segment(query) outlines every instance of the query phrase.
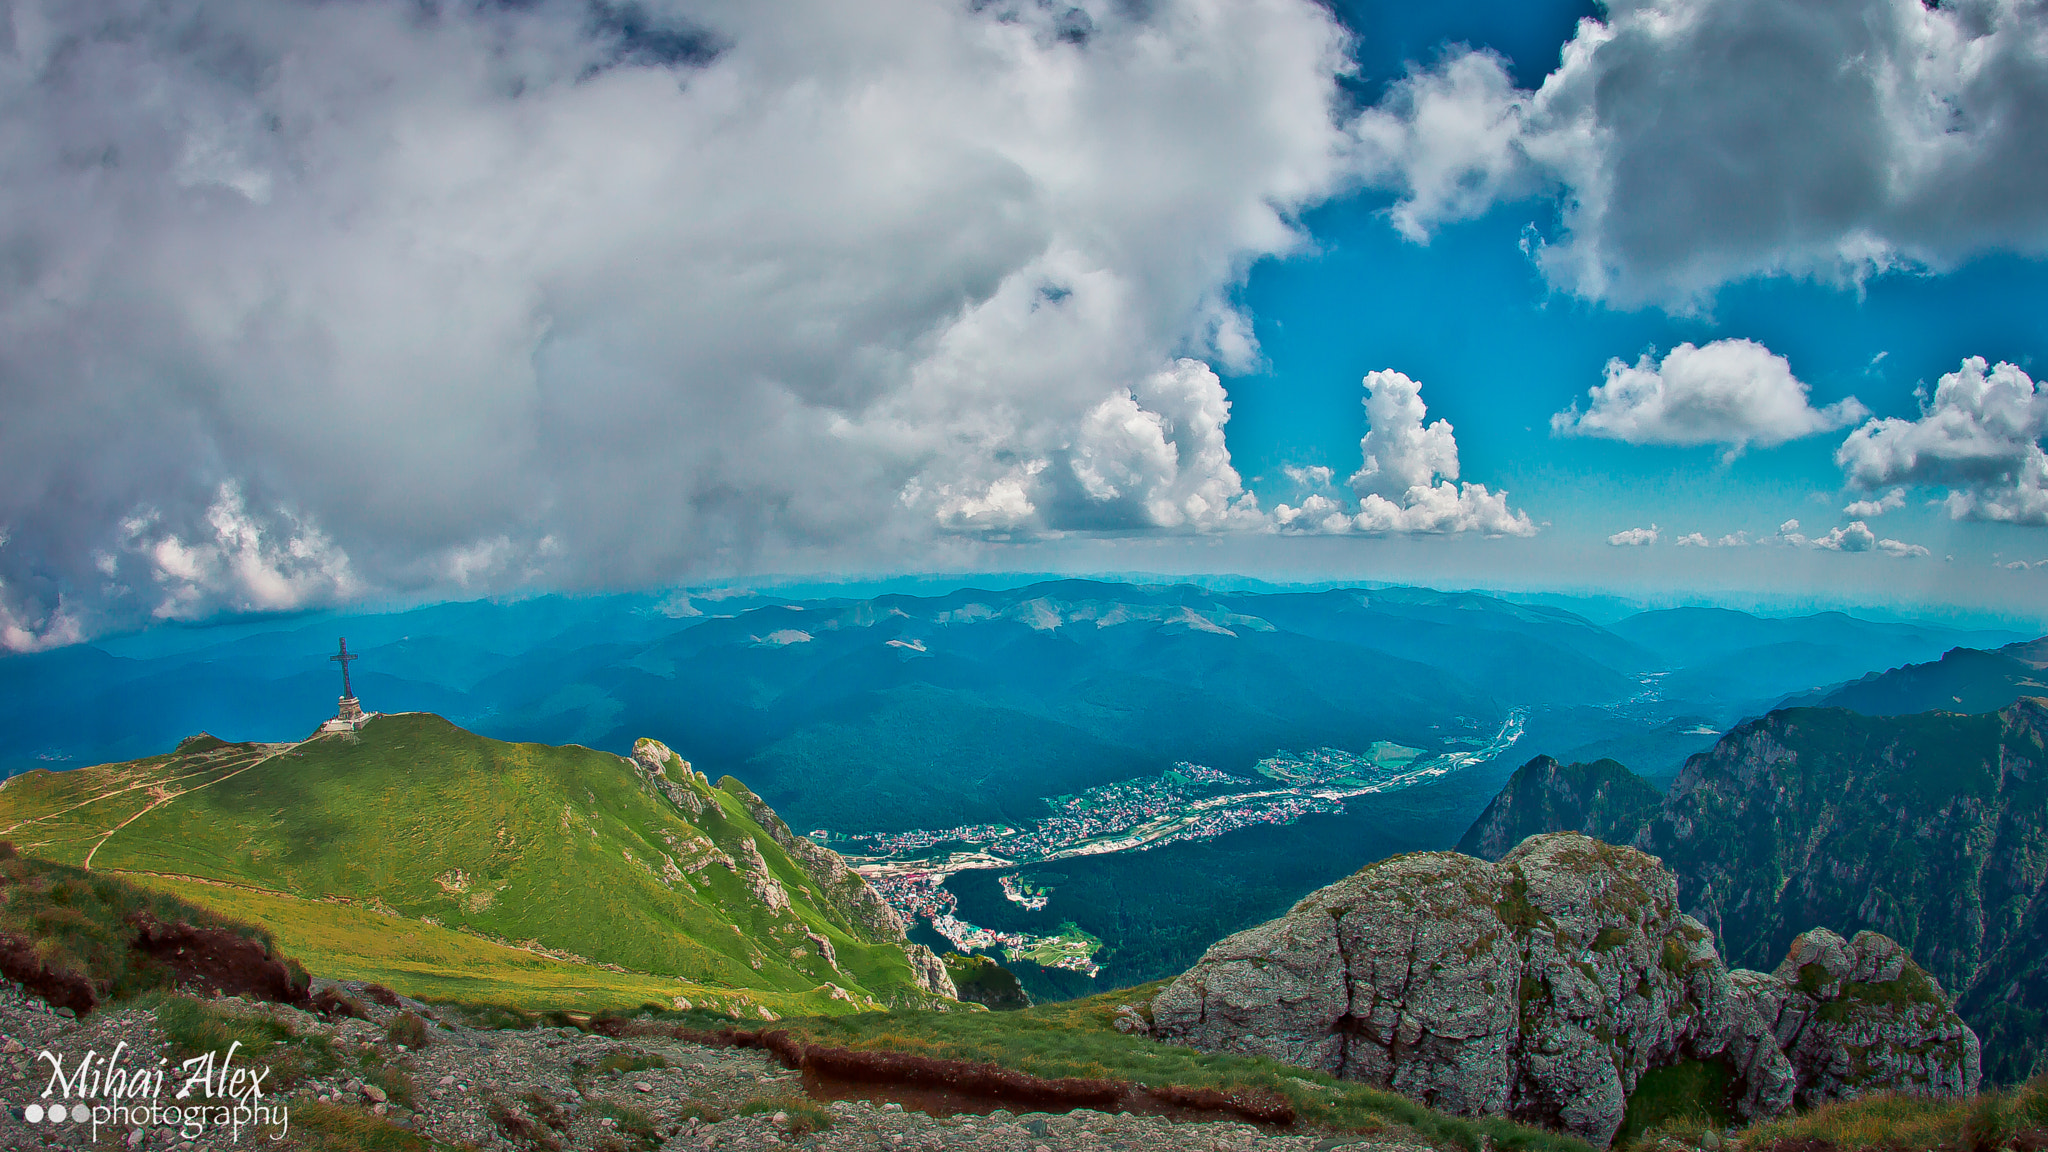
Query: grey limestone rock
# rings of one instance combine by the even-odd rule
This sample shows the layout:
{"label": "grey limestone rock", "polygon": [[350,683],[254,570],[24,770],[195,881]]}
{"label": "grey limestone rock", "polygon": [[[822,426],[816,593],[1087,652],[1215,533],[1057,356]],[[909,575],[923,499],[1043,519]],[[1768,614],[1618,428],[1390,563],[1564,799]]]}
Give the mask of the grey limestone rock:
{"label": "grey limestone rock", "polygon": [[1827,929],[1813,929],[1795,938],[1786,957],[1772,974],[1737,972],[1738,987],[1793,1064],[1798,1080],[1797,1103],[1802,1107],[1888,1090],[1942,1096],[1963,1096],[1976,1092],[1982,1071],[1979,1039],[1960,1019],[1942,988],[1889,937],[1866,930],[1849,942]]}
{"label": "grey limestone rock", "polygon": [[853,934],[874,943],[902,943],[906,937],[906,927],[897,915],[863,877],[849,867],[840,855],[795,832],[761,798],[728,776],[719,786],[738,799],[745,810],[815,881],[825,902],[844,917]]}
{"label": "grey limestone rock", "polygon": [[1462,1116],[1504,1114],[1607,1143],[1621,1124],[1629,1095],[1646,1071],[1688,1060],[1721,1060],[1733,1073],[1731,1106],[1741,1121],[1782,1113],[1793,1102],[1891,1086],[1951,1095],[1975,1089],[1975,1041],[1936,989],[1890,941],[1867,932],[1853,946],[1828,933],[1809,933],[1778,973],[1728,972],[1706,928],[1679,908],[1677,882],[1655,857],[1572,833],[1532,836],[1495,864],[1455,853],[1417,853],[1383,860],[1302,900],[1286,916],[1222,940],[1153,1001],[1154,1034],[1199,1048],[1262,1055],[1387,1087]]}
{"label": "grey limestone rock", "polygon": [[929,992],[955,1000],[959,998],[958,990],[946,968],[943,960],[927,946],[915,943],[905,943],[903,947],[912,967],[913,975],[917,982]]}

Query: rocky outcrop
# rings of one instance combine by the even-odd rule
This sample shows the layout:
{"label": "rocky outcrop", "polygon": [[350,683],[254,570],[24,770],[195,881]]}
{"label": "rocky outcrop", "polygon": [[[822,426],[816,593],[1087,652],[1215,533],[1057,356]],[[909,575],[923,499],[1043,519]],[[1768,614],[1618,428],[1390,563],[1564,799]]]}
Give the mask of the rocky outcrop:
{"label": "rocky outcrop", "polygon": [[787,912],[791,906],[788,892],[770,870],[758,846],[750,837],[739,837],[733,855],[736,873],[754,896],[773,913]]}
{"label": "rocky outcrop", "polygon": [[905,924],[865,879],[846,865],[842,856],[795,833],[760,797],[729,776],[720,781],[720,788],[736,798],[750,817],[814,879],[825,902],[844,916],[854,934],[874,943],[900,943],[906,939]]}
{"label": "rocky outcrop", "polygon": [[1537,756],[1518,770],[1457,844],[1457,851],[1496,861],[1533,834],[1574,831],[1613,843],[1627,843],[1639,826],[1657,809],[1663,797],[1651,784],[1612,759],[1566,765],[1549,756]]}
{"label": "rocky outcrop", "polygon": [[[641,737],[634,745],[632,761],[637,771],[669,799],[693,819],[703,814],[705,801],[688,783],[692,778],[708,788],[708,783],[702,775],[693,771],[689,763],[659,741]],[[681,778],[680,782],[668,774],[672,767]]]}
{"label": "rocky outcrop", "polygon": [[[1733,1072],[1730,1106],[1741,1120],[1785,1111],[1803,1085],[1774,1028],[1792,1002],[1755,983],[1761,974],[1730,975],[1704,926],[1679,910],[1677,883],[1653,856],[1567,833],[1532,837],[1495,864],[1455,853],[1419,853],[1384,860],[1302,900],[1286,916],[1223,940],[1152,1001],[1154,1034],[1201,1049],[1263,1055],[1394,1089],[1441,1110],[1464,1115],[1507,1115],[1607,1143],[1621,1123],[1629,1094],[1646,1071],[1685,1060],[1718,1060]],[[1879,1026],[1948,1071],[1927,1081],[1927,1091],[1975,1077],[1962,1052],[1943,1039],[1962,1026],[1942,1001],[1940,1020],[1898,1010]],[[1849,1077],[1810,1092],[1852,1093],[1866,1082]]]}
{"label": "rocky outcrop", "polygon": [[933,993],[952,999],[959,999],[958,991],[942,959],[930,947],[915,943],[907,943],[902,946],[910,962],[914,978],[920,986]]}
{"label": "rocky outcrop", "polygon": [[[1868,930],[1894,938],[1939,986],[1954,990],[1958,1012],[1982,1039],[1985,1078],[2013,1084],[2048,1071],[2048,748],[2048,700],[2022,699],[1995,713],[1870,716],[1835,708],[1786,708],[1733,728],[1710,751],[1691,757],[1660,804],[1640,814],[1600,801],[1649,788],[1532,764],[1518,773],[1460,845],[1485,856],[1516,832],[1576,830],[1653,853],[1678,877],[1680,905],[1712,930],[1731,966],[1772,969],[1801,933],[1818,924],[1852,935]],[[2033,676],[2048,658],[2048,640],[2007,649],[2004,656]]]}
{"label": "rocky outcrop", "polygon": [[1977,1090],[1981,1064],[1978,1038],[1955,1013],[1938,985],[1891,939],[1875,932],[1861,931],[1851,942],[1826,929],[1815,929],[1798,936],[1773,975],[1742,971],[1733,974],[1737,994],[1749,1000],[1790,1060],[1798,1082],[1796,1102],[1801,1107],[1883,1091],[1913,1092],[1941,1096],[1964,1096]]}
{"label": "rocky outcrop", "polygon": [[2048,701],[2027,699],[1994,713],[1871,717],[1837,709],[1786,709],[1742,725],[1685,765],[1661,809],[1632,842],[1662,858],[1679,878],[1682,905],[1715,931],[1731,964],[1762,969],[1775,966],[1799,934],[1818,924],[1852,935],[1867,929],[1896,939],[1943,988],[1954,989],[1960,1014],[1983,1038],[1985,1075],[2008,1084],[2048,1070],[2048,773]]}

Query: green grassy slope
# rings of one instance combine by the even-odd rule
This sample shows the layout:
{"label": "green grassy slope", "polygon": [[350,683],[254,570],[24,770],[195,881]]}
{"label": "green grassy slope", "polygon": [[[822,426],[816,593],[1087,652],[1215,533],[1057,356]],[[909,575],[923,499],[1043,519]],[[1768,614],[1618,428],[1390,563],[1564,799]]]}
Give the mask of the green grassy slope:
{"label": "green grassy slope", "polygon": [[1438,1112],[1391,1091],[1262,1058],[1203,1052],[1116,1030],[1114,1023],[1120,1005],[1147,1005],[1164,981],[1075,1000],[1006,1012],[893,1012],[792,1020],[778,1025],[807,1042],[854,1049],[907,1052],[934,1058],[986,1062],[1048,1078],[1099,1076],[1148,1084],[1273,1094],[1287,1099],[1310,1128],[1383,1135],[1393,1141],[1423,1142],[1442,1148],[1515,1150],[1519,1152],[1591,1152],[1580,1140],[1498,1118],[1465,1119]]}
{"label": "green grassy slope", "polygon": [[[244,886],[213,888],[211,905],[311,924],[318,902],[339,902],[587,965],[702,985],[742,988],[823,1007],[927,1002],[900,947],[850,923],[731,795],[672,761],[671,796],[626,759],[586,748],[499,743],[465,731],[436,716],[409,714],[376,718],[357,734],[324,736],[295,746],[187,746],[177,755],[57,774],[31,772],[0,787],[0,826],[27,852],[169,883],[192,879]],[[324,924],[330,958],[348,952],[345,929]],[[301,898],[290,916],[263,895]],[[370,955],[380,948],[366,939],[355,950]]]}

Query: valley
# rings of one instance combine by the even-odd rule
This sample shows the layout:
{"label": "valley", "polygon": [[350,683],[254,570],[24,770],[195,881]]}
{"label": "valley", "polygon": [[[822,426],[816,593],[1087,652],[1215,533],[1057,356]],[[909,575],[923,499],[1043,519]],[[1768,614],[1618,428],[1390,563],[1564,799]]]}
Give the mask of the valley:
{"label": "valley", "polygon": [[1265,757],[1255,764],[1258,774],[1277,787],[1251,787],[1248,779],[1184,761],[1156,777],[1127,780],[1044,801],[1053,814],[1022,828],[1004,824],[882,834],[848,834],[814,829],[811,839],[839,851],[907,923],[925,922],[962,952],[999,948],[1007,958],[1095,975],[1101,970],[1093,958],[1103,942],[1069,922],[1053,937],[987,928],[961,918],[946,880],[962,871],[997,870],[1006,899],[1031,912],[1045,909],[1051,893],[1025,884],[1013,870],[1028,865],[1154,849],[1178,842],[1211,840],[1242,828],[1289,825],[1309,814],[1341,814],[1346,799],[1391,792],[1507,755],[1523,735],[1528,712],[1517,708],[1489,740],[1472,749],[1434,753],[1379,740],[1360,755],[1329,747]]}

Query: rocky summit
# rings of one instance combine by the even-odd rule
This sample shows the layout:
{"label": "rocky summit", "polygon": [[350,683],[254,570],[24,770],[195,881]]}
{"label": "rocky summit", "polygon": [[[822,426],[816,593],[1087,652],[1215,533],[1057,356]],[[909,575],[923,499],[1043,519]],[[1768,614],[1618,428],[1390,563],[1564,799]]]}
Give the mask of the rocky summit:
{"label": "rocky summit", "polygon": [[1780,1113],[1792,1106],[1890,1089],[1950,1095],[1974,1092],[1980,1074],[1977,1042],[1935,982],[1886,937],[1864,932],[1851,944],[1828,932],[1808,933],[1775,973],[1728,971],[1706,927],[1680,910],[1677,881],[1654,856],[1571,833],[1532,836],[1496,863],[1450,852],[1408,854],[1381,861],[1303,899],[1284,917],[1227,938],[1160,993],[1151,1005],[1155,1035],[1202,1049],[1262,1055],[1389,1087],[1452,1114],[1506,1116],[1567,1130],[1601,1145],[1611,1141],[1645,1072],[1685,1061],[1718,1061],[1730,1072],[1730,1110],[1744,1122]]}

